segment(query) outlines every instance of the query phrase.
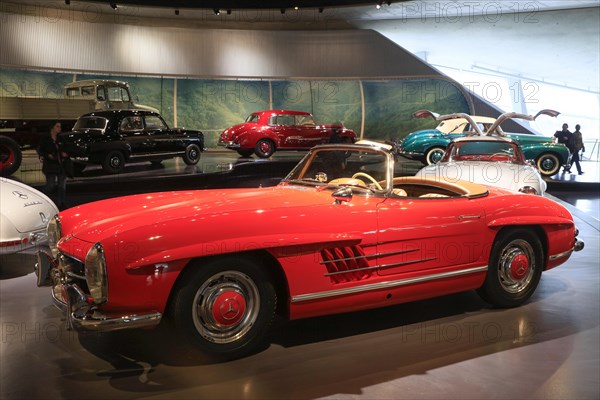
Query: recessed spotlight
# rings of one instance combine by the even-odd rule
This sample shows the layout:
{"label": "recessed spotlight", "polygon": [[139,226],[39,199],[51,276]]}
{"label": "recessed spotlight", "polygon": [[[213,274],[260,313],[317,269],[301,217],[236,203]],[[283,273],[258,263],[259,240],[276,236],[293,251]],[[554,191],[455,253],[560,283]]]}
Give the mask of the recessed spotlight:
{"label": "recessed spotlight", "polygon": [[296,6],[295,5],[294,10],[298,11],[296,10],[299,10],[299,8],[300,7]]}

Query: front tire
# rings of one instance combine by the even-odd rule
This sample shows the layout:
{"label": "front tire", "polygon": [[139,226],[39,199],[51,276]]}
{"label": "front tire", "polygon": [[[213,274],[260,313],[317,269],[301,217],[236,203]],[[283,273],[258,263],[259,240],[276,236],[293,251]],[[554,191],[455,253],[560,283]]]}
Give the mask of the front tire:
{"label": "front tire", "polygon": [[122,151],[114,150],[108,152],[104,157],[102,164],[104,171],[111,174],[115,174],[119,173],[123,171],[125,166],[125,157]]}
{"label": "front tire", "polygon": [[22,153],[21,149],[19,145],[16,141],[11,138],[4,136],[0,136],[0,176],[7,176],[11,175],[18,170],[22,162]]}
{"label": "front tire", "polygon": [[430,148],[426,153],[425,158],[425,164],[427,165],[431,165],[435,164],[441,160],[445,151],[445,149],[441,147],[438,146]]}
{"label": "front tire", "polygon": [[540,280],[543,267],[543,253],[541,241],[531,230],[520,228],[501,231],[495,241],[492,250],[487,274],[484,284],[478,291],[481,297],[494,306],[506,308],[519,306],[530,298],[534,292]]}
{"label": "front tire", "polygon": [[275,144],[269,139],[262,139],[257,142],[254,153],[260,158],[267,158],[271,156],[275,151]]}
{"label": "front tire", "polygon": [[551,153],[544,153],[537,158],[536,162],[538,169],[543,176],[551,176],[555,174],[559,171],[561,164],[559,157],[555,154]]}
{"label": "front tire", "polygon": [[199,146],[195,144],[191,144],[186,147],[185,153],[183,156],[183,160],[186,165],[195,165],[199,162],[201,155],[201,150]]}
{"label": "front tire", "polygon": [[275,314],[276,302],[276,293],[270,278],[259,266],[252,261],[237,257],[229,257],[215,260],[203,265],[192,265],[187,268],[194,268],[177,289],[171,304],[171,313],[176,329],[198,346],[204,352],[222,358],[238,358],[253,353],[264,343]]}
{"label": "front tire", "polygon": [[237,152],[240,156],[246,158],[251,156],[254,152],[254,150],[250,149],[251,150],[245,149],[238,149]]}

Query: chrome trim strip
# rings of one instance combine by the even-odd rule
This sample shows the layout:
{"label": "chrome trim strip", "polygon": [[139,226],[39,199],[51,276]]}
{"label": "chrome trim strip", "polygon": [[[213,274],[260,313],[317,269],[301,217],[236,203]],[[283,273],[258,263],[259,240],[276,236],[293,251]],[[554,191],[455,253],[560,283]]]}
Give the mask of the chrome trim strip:
{"label": "chrome trim strip", "polygon": [[553,261],[560,258],[566,257],[572,254],[574,250],[574,248],[573,248],[570,250],[554,255],[549,256],[549,261]]}
{"label": "chrome trim strip", "polygon": [[416,260],[402,262],[389,264],[384,264],[379,267],[382,269],[389,268],[399,266],[409,265],[412,264],[424,262],[433,260],[437,259],[434,256],[433,258],[429,258]]}
{"label": "chrome trim strip", "polygon": [[385,264],[368,267],[353,269],[352,270],[338,271],[324,274],[324,276],[330,276],[344,274],[348,274],[350,273],[364,271],[376,269],[382,269],[413,264],[428,261],[434,260],[437,258],[428,258],[424,259],[402,262],[389,264]]}
{"label": "chrome trim strip", "polygon": [[333,276],[337,275],[346,274],[357,272],[372,270],[380,268],[380,266],[373,266],[371,267],[367,267],[354,269],[352,270],[340,271],[332,272],[324,274],[324,276],[328,277],[329,276]]}
{"label": "chrome trim strip", "polygon": [[377,253],[372,255],[368,255],[353,257],[336,259],[332,260],[324,261],[320,262],[321,265],[325,264],[338,262],[341,261],[345,261],[363,259],[375,258],[380,257],[385,257],[413,252],[420,250],[421,249],[413,249],[409,250],[406,250],[394,252],[382,253]]}
{"label": "chrome trim strip", "polygon": [[176,156],[180,155],[185,154],[185,151],[179,151],[175,152],[155,153],[150,153],[134,154],[130,155],[130,159],[142,158],[158,156]]}
{"label": "chrome trim strip", "polygon": [[384,289],[389,289],[416,283],[420,283],[435,280],[470,274],[487,271],[488,267],[487,265],[481,267],[477,267],[449,272],[435,274],[412,278],[370,284],[342,289],[327,291],[316,293],[311,293],[292,296],[291,302],[295,303],[314,300],[326,298],[359,293]]}

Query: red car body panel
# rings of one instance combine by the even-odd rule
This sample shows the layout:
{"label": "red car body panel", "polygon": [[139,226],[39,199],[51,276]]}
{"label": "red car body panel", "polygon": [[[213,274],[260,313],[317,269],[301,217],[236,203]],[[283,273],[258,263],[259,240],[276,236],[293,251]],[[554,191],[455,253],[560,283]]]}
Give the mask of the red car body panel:
{"label": "red car body panel", "polygon": [[273,122],[273,118],[279,116],[299,116],[313,118],[310,113],[300,111],[284,110],[267,110],[254,113],[246,119],[254,121],[235,125],[222,132],[219,141],[219,145],[238,151],[253,150],[261,139],[268,139],[273,142],[277,151],[284,150],[299,150],[308,149],[319,144],[329,143],[333,132],[337,131],[341,141],[351,143],[356,142],[356,134],[351,130],[345,128],[342,124],[310,125],[278,125]]}
{"label": "red car body panel", "polygon": [[[189,261],[227,254],[261,254],[271,259],[283,277],[287,299],[280,299],[287,307],[291,319],[359,310],[394,304],[478,288],[484,281],[491,250],[497,232],[505,225],[533,225],[542,232],[547,269],[565,263],[569,255],[550,260],[550,256],[572,251],[575,240],[572,217],[564,207],[548,199],[536,196],[512,194],[491,188],[487,196],[475,198],[422,199],[356,195],[348,202],[334,203],[331,191],[283,183],[276,188],[209,190],[147,194],[100,201],[60,212],[63,237],[59,243],[60,251],[82,261],[94,242],[101,242],[105,252],[108,280],[108,302],[100,307],[105,314],[164,312],[172,289],[183,269],[202,266]],[[358,267],[374,267],[350,274],[345,271]],[[361,256],[345,263],[346,255]]]}

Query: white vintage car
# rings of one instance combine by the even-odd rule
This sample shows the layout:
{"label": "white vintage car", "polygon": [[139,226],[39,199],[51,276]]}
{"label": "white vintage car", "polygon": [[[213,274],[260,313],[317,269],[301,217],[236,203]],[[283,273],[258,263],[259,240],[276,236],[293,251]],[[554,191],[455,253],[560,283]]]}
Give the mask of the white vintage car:
{"label": "white vintage car", "polygon": [[34,252],[38,246],[47,244],[47,237],[46,228],[49,220],[60,211],[55,204],[44,194],[20,182],[0,177],[0,255],[10,254],[20,252]]}
{"label": "white vintage car", "polygon": [[472,136],[455,139],[449,145],[441,160],[436,164],[425,167],[415,175],[419,177],[440,178],[452,180],[465,180],[486,185],[498,187],[517,192],[544,195],[547,185],[537,169],[526,161],[517,142],[509,138],[492,136]]}

